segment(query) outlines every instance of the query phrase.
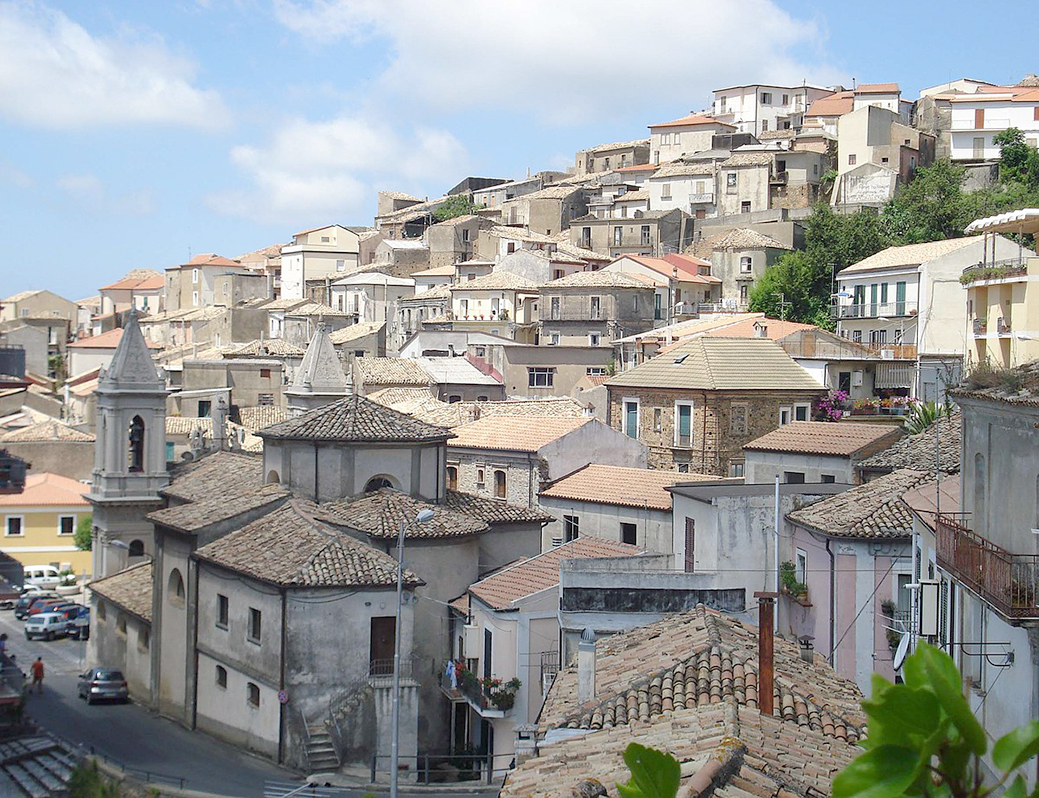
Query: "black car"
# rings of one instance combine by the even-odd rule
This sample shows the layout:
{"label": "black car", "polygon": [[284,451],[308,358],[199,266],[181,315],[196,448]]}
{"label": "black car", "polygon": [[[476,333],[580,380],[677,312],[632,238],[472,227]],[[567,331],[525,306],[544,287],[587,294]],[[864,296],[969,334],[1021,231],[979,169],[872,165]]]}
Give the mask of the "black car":
{"label": "black car", "polygon": [[79,606],[75,611],[69,610],[66,615],[67,619],[67,633],[70,638],[75,639],[89,639],[90,623],[91,612],[89,607]]}
{"label": "black car", "polygon": [[60,597],[55,593],[34,593],[24,595],[17,600],[15,604],[14,613],[15,618],[22,620],[27,618],[33,605],[40,601],[56,599]]}

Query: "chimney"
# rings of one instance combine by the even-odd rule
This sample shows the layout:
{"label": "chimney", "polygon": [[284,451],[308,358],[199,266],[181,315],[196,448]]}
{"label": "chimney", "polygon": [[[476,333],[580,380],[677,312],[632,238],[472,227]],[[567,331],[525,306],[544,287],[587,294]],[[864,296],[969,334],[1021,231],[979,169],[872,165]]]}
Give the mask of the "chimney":
{"label": "chimney", "polygon": [[774,715],[774,620],[775,600],[778,594],[773,592],[755,592],[753,596],[759,600],[759,620],[758,703],[759,711],[763,714]]}
{"label": "chimney", "polygon": [[595,632],[590,628],[585,628],[582,633],[580,642],[578,646],[578,700],[582,705],[591,701],[595,698],[596,688],[595,684],[596,670]]}
{"label": "chimney", "polygon": [[216,450],[225,450],[229,448],[226,436],[226,426],[228,410],[227,402],[222,394],[212,405],[211,410],[211,416],[213,431],[213,445]]}

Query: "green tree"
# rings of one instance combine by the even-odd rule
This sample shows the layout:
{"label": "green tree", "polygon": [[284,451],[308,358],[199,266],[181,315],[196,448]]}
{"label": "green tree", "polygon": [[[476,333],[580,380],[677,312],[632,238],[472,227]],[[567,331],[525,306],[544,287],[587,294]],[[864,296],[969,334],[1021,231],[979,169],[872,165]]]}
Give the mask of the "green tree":
{"label": "green tree", "polygon": [[946,160],[940,160],[929,166],[919,169],[914,180],[899,189],[883,210],[882,215],[888,236],[893,244],[907,244],[928,242],[963,236],[966,226],[975,219],[978,205],[975,197],[962,189],[966,174],[963,167]]}
{"label": "green tree", "polygon": [[830,326],[828,307],[831,279],[829,267],[814,261],[807,252],[798,250],[785,254],[756,281],[752,287],[749,298],[750,309],[755,312],[763,312],[769,317]]}
{"label": "green tree", "polygon": [[1010,127],[994,135],[993,143],[1000,147],[999,172],[999,181],[1004,184],[1013,181],[1021,183],[1033,191],[1039,188],[1039,151],[1026,142],[1023,132],[1018,128]]}
{"label": "green tree", "polygon": [[464,194],[451,196],[432,213],[439,223],[459,216],[475,213],[475,207],[469,197]]}
{"label": "green tree", "polygon": [[83,551],[90,551],[92,548],[92,515],[87,515],[78,521],[73,537],[73,542],[77,549]]}

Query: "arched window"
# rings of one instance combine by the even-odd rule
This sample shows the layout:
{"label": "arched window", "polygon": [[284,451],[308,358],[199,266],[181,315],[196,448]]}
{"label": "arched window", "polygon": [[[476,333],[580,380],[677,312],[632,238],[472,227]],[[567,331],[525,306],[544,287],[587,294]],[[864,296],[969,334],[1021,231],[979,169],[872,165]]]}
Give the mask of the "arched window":
{"label": "arched window", "polygon": [[280,476],[276,470],[271,470],[268,474],[266,480],[266,484],[280,484]]}
{"label": "arched window", "polygon": [[495,497],[504,499],[506,496],[506,473],[502,470],[497,470],[494,472],[495,486]]}
{"label": "arched window", "polygon": [[144,556],[144,542],[138,539],[134,539],[129,545],[128,555],[131,557],[139,557]]}
{"label": "arched window", "polygon": [[388,477],[382,476],[378,476],[370,479],[367,483],[364,490],[366,492],[376,491],[385,488],[393,488],[394,486],[392,482]]}
{"label": "arched window", "polygon": [[458,478],[458,470],[456,466],[448,466],[446,469],[446,486],[448,490],[457,490]]}
{"label": "arched window", "polygon": [[130,425],[128,433],[128,463],[130,472],[139,472],[144,470],[144,446],[145,426],[143,421],[140,416],[135,416]]}
{"label": "arched window", "polygon": [[183,607],[185,603],[185,588],[184,581],[179,569],[174,568],[171,572],[168,581],[167,597],[171,604],[179,607]]}
{"label": "arched window", "polygon": [[247,685],[247,702],[250,707],[258,708],[260,704],[260,693],[259,688],[255,683],[249,682]]}
{"label": "arched window", "polygon": [[218,687],[226,689],[227,685],[227,672],[225,668],[219,665],[217,665],[215,669],[215,675],[216,683]]}
{"label": "arched window", "polygon": [[127,632],[127,619],[125,614],[121,612],[117,616],[117,633],[123,636],[125,636]]}
{"label": "arched window", "polygon": [[974,531],[982,535],[986,530],[986,467],[984,455],[978,452],[975,456],[974,470],[974,504],[973,511]]}

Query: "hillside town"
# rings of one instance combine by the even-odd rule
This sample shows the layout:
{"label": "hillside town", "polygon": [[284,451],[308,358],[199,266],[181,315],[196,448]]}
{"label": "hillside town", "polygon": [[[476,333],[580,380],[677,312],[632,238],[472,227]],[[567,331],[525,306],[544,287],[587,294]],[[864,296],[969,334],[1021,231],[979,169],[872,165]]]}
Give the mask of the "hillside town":
{"label": "hillside town", "polygon": [[[505,797],[618,795],[630,742],[668,750],[681,764],[682,795],[827,795],[869,731],[862,704],[878,676],[901,682],[905,657],[926,641],[949,653],[962,673],[968,706],[993,740],[1039,716],[1039,343],[1038,207],[992,207],[944,235],[881,239],[849,260],[818,260],[809,307],[775,282],[797,258],[812,259],[820,218],[871,224],[939,170],[955,170],[964,196],[1006,185],[1010,147],[1039,141],[1039,77],[1007,86],[963,77],[904,96],[897,82],[717,88],[710,105],[603,137],[625,139],[576,151],[571,166],[496,177],[464,176],[433,198],[380,189],[374,219],[323,219],[246,253],[215,252],[105,275],[94,296],[68,299],[51,285],[0,298],[0,571],[14,616],[2,613],[0,723],[20,726],[39,700],[21,684],[37,656],[47,665],[80,640],[79,697],[125,699],[192,735],[256,757],[291,782],[379,790],[390,786],[477,784]],[[0,795],[47,795],[70,775],[78,741],[40,721],[15,753],[0,735]],[[170,760],[164,771],[192,783],[191,764]],[[1030,790],[1037,786],[1035,757],[1019,768]],[[123,721],[98,705],[96,724]]]}

